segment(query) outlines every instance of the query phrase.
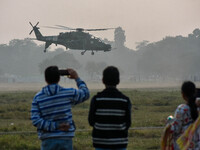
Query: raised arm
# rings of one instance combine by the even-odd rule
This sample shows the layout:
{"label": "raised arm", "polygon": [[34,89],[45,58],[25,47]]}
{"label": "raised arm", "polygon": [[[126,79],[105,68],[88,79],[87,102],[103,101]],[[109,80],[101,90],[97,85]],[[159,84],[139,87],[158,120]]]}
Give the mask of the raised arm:
{"label": "raised arm", "polygon": [[89,88],[88,90],[87,86],[84,81],[83,81],[79,78],[75,80],[77,84],[78,89],[75,89],[75,93],[73,101],[73,105],[74,103],[75,105],[83,102],[88,99],[89,99],[90,94],[89,93]]}
{"label": "raised arm", "polygon": [[86,83],[82,80],[79,78],[78,73],[74,70],[70,68],[66,70],[68,71],[70,75],[69,76],[70,79],[74,79],[76,82],[78,89],[75,90],[74,99],[72,100],[74,105],[75,104],[81,103],[88,99],[89,99],[89,89],[87,87]]}

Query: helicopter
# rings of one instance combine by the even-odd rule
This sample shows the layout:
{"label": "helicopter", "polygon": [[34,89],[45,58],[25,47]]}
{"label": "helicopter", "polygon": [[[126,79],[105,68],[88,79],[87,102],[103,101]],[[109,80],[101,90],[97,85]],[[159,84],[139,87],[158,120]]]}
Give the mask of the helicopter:
{"label": "helicopter", "polygon": [[36,41],[37,40],[46,42],[44,52],[46,52],[48,47],[53,43],[57,46],[58,44],[66,47],[66,49],[79,50],[83,50],[81,53],[83,56],[86,51],[92,51],[91,54],[94,55],[94,51],[102,51],[106,52],[111,51],[111,45],[109,44],[104,43],[101,39],[96,37],[92,35],[87,32],[83,32],[86,31],[100,31],[114,29],[116,28],[110,28],[96,29],[92,29],[74,28],[70,28],[65,26],[59,25],[55,25],[55,27],[51,27],[47,26],[44,27],[50,28],[68,30],[70,30],[70,32],[62,32],[58,34],[60,35],[54,36],[43,36],[39,30],[39,27],[36,26],[40,23],[38,22],[34,27],[31,22],[29,22],[32,27],[33,28],[29,34],[30,36],[33,31],[34,31],[36,37]]}

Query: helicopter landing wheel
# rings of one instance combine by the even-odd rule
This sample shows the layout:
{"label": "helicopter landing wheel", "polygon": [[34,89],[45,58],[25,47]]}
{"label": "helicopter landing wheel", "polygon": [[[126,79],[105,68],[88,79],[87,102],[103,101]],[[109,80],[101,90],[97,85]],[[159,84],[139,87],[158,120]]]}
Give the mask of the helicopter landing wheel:
{"label": "helicopter landing wheel", "polygon": [[81,55],[85,55],[84,54],[86,51],[87,50],[83,51],[82,50]]}
{"label": "helicopter landing wheel", "polygon": [[91,54],[94,55],[94,54],[93,50]]}

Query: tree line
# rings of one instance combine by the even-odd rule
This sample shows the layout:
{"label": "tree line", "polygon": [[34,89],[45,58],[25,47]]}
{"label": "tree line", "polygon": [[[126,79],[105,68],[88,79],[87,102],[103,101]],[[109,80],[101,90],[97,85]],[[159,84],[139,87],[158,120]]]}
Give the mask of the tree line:
{"label": "tree line", "polygon": [[61,68],[70,67],[77,69],[83,76],[94,79],[99,79],[104,68],[108,65],[114,65],[118,67],[123,77],[129,80],[155,80],[160,79],[164,80],[177,79],[184,79],[191,78],[195,80],[200,80],[199,60],[200,56],[200,30],[196,29],[190,34],[187,37],[179,36],[172,37],[168,36],[159,41],[151,43],[145,40],[136,44],[138,45],[135,50],[130,49],[125,46],[126,37],[125,32],[120,26],[115,30],[114,41],[110,41],[105,38],[103,41],[112,45],[115,49],[107,53],[101,52],[97,52],[93,57],[89,54],[82,56],[79,51],[66,51],[62,48],[58,48],[52,51],[43,54],[44,45],[38,45],[29,39],[14,39],[9,42],[9,44],[0,44],[0,77],[12,77],[22,81],[25,79],[32,81],[37,80],[36,77],[40,78],[45,68],[50,65],[56,65]]}

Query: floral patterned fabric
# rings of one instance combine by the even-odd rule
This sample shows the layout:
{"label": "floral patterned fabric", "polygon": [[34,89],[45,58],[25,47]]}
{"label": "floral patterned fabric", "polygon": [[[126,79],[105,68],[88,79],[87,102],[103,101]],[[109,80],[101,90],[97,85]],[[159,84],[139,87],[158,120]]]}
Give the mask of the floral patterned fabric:
{"label": "floral patterned fabric", "polygon": [[178,145],[177,146],[176,141],[180,136],[188,127],[193,121],[191,117],[190,108],[189,106],[185,104],[182,104],[178,106],[175,112],[174,117],[174,121],[171,125],[171,132],[173,135],[173,142],[174,148],[175,150],[179,150]]}
{"label": "floral patterned fabric", "polygon": [[[193,122],[193,120],[191,116],[190,109],[190,107],[186,104],[182,104],[178,106],[175,112],[173,124],[172,122],[171,126],[171,132],[173,135],[173,146],[175,150],[179,150],[179,148],[176,142],[177,140]],[[193,138],[189,147],[188,150],[196,150],[197,144],[199,140],[198,136],[196,134]]]}
{"label": "floral patterned fabric", "polygon": [[[198,119],[188,127],[186,131],[180,136],[176,142],[179,146],[180,149],[183,150],[188,150],[189,146],[190,147],[195,150],[199,150],[200,149],[199,145],[200,147],[199,143],[200,144],[198,138],[199,140],[199,132],[200,134],[199,130],[200,122],[200,117],[198,117]],[[198,141],[194,141],[194,140],[198,140]]]}

